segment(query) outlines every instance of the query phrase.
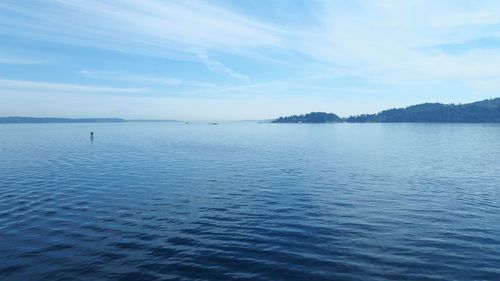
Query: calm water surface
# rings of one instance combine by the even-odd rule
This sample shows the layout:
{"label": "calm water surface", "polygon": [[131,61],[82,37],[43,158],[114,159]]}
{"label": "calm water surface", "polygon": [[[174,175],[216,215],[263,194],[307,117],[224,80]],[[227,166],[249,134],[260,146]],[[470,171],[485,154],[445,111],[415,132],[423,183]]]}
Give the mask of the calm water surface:
{"label": "calm water surface", "polygon": [[[85,280],[100,279],[123,280],[398,280],[500,280],[500,125],[404,124],[331,124],[327,125],[228,123],[218,125],[170,123],[120,123],[114,124],[0,124],[0,280]],[[90,130],[97,134],[93,143],[89,139]]]}

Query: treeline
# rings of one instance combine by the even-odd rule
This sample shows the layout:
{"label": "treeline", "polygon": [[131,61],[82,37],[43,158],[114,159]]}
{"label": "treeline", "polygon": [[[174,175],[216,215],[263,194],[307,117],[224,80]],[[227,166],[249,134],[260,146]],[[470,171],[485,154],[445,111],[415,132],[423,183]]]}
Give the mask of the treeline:
{"label": "treeline", "polygon": [[34,117],[0,117],[0,123],[102,123],[106,122],[106,123],[110,122],[114,123],[117,122],[125,122],[125,119],[115,118],[63,118],[41,117],[42,118]]}
{"label": "treeline", "polygon": [[[366,123],[371,122],[391,123],[402,122],[431,122],[454,123],[500,123],[500,98],[496,98],[467,104],[452,104],[430,103],[415,105],[404,108],[395,108],[382,111],[376,114],[364,114],[345,118],[341,118],[334,114],[317,112],[304,115],[296,115],[288,117],[281,117],[275,120],[276,123],[315,123],[338,122]],[[338,118],[333,118],[328,121],[324,121],[327,116],[334,116]]]}
{"label": "treeline", "polygon": [[286,117],[281,117],[272,121],[274,123],[328,123],[341,122],[344,120],[335,114],[332,113],[316,112],[306,114],[302,115],[294,115]]}

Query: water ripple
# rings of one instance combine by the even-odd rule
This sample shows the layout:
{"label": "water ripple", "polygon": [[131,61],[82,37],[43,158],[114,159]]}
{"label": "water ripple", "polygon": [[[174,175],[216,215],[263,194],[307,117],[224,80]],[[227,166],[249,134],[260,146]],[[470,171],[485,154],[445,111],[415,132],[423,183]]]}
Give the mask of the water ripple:
{"label": "water ripple", "polygon": [[[500,126],[466,125],[433,125],[391,124],[304,126],[238,123],[213,126],[174,124],[132,124],[67,124],[0,126],[0,279],[5,280],[262,280],[500,280],[500,150],[496,149],[500,140]],[[98,137],[92,144],[86,138],[88,131],[95,131]],[[454,142],[446,141],[451,134]]]}

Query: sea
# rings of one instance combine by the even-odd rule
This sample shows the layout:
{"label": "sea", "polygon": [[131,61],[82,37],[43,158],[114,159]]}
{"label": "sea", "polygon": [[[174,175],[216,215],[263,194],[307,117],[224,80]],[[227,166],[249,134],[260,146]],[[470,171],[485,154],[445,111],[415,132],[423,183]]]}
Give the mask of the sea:
{"label": "sea", "polygon": [[[0,280],[468,280],[500,280],[500,124],[278,124],[251,122],[222,122],[211,126],[204,122],[127,122],[121,123],[48,124],[0,124]],[[91,131],[96,135],[93,141],[88,137]]]}

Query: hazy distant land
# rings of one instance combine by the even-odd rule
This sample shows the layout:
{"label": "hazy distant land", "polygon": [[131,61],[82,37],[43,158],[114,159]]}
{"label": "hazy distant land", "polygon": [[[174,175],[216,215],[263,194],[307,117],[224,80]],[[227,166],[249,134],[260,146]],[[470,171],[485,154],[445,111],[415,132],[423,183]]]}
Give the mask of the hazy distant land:
{"label": "hazy distant land", "polygon": [[[312,112],[307,114],[282,117],[269,121],[275,123],[343,123],[341,122],[354,123],[420,123],[500,123],[500,98],[495,98],[467,104],[455,104],[427,103],[415,105],[404,108],[396,108],[385,110],[375,114],[364,114],[343,118],[333,113],[317,112]],[[177,120],[146,120],[114,118],[65,118],[43,117],[23,117],[12,116],[8,117],[0,117],[0,123],[110,123],[133,122],[181,122]]]}
{"label": "hazy distant land", "polygon": [[281,117],[272,121],[274,123],[338,123],[342,122],[359,123],[401,123],[405,122],[412,123],[412,122],[431,123],[500,123],[500,98],[495,98],[467,104],[457,104],[425,103],[404,108],[392,109],[382,111],[376,114],[364,114],[345,118],[341,118],[333,113],[315,112],[303,115],[296,115],[285,117]]}
{"label": "hazy distant land", "polygon": [[179,122],[175,120],[130,120],[118,118],[64,118],[42,117],[23,117],[11,116],[9,117],[0,117],[0,123],[110,123],[133,122]]}

